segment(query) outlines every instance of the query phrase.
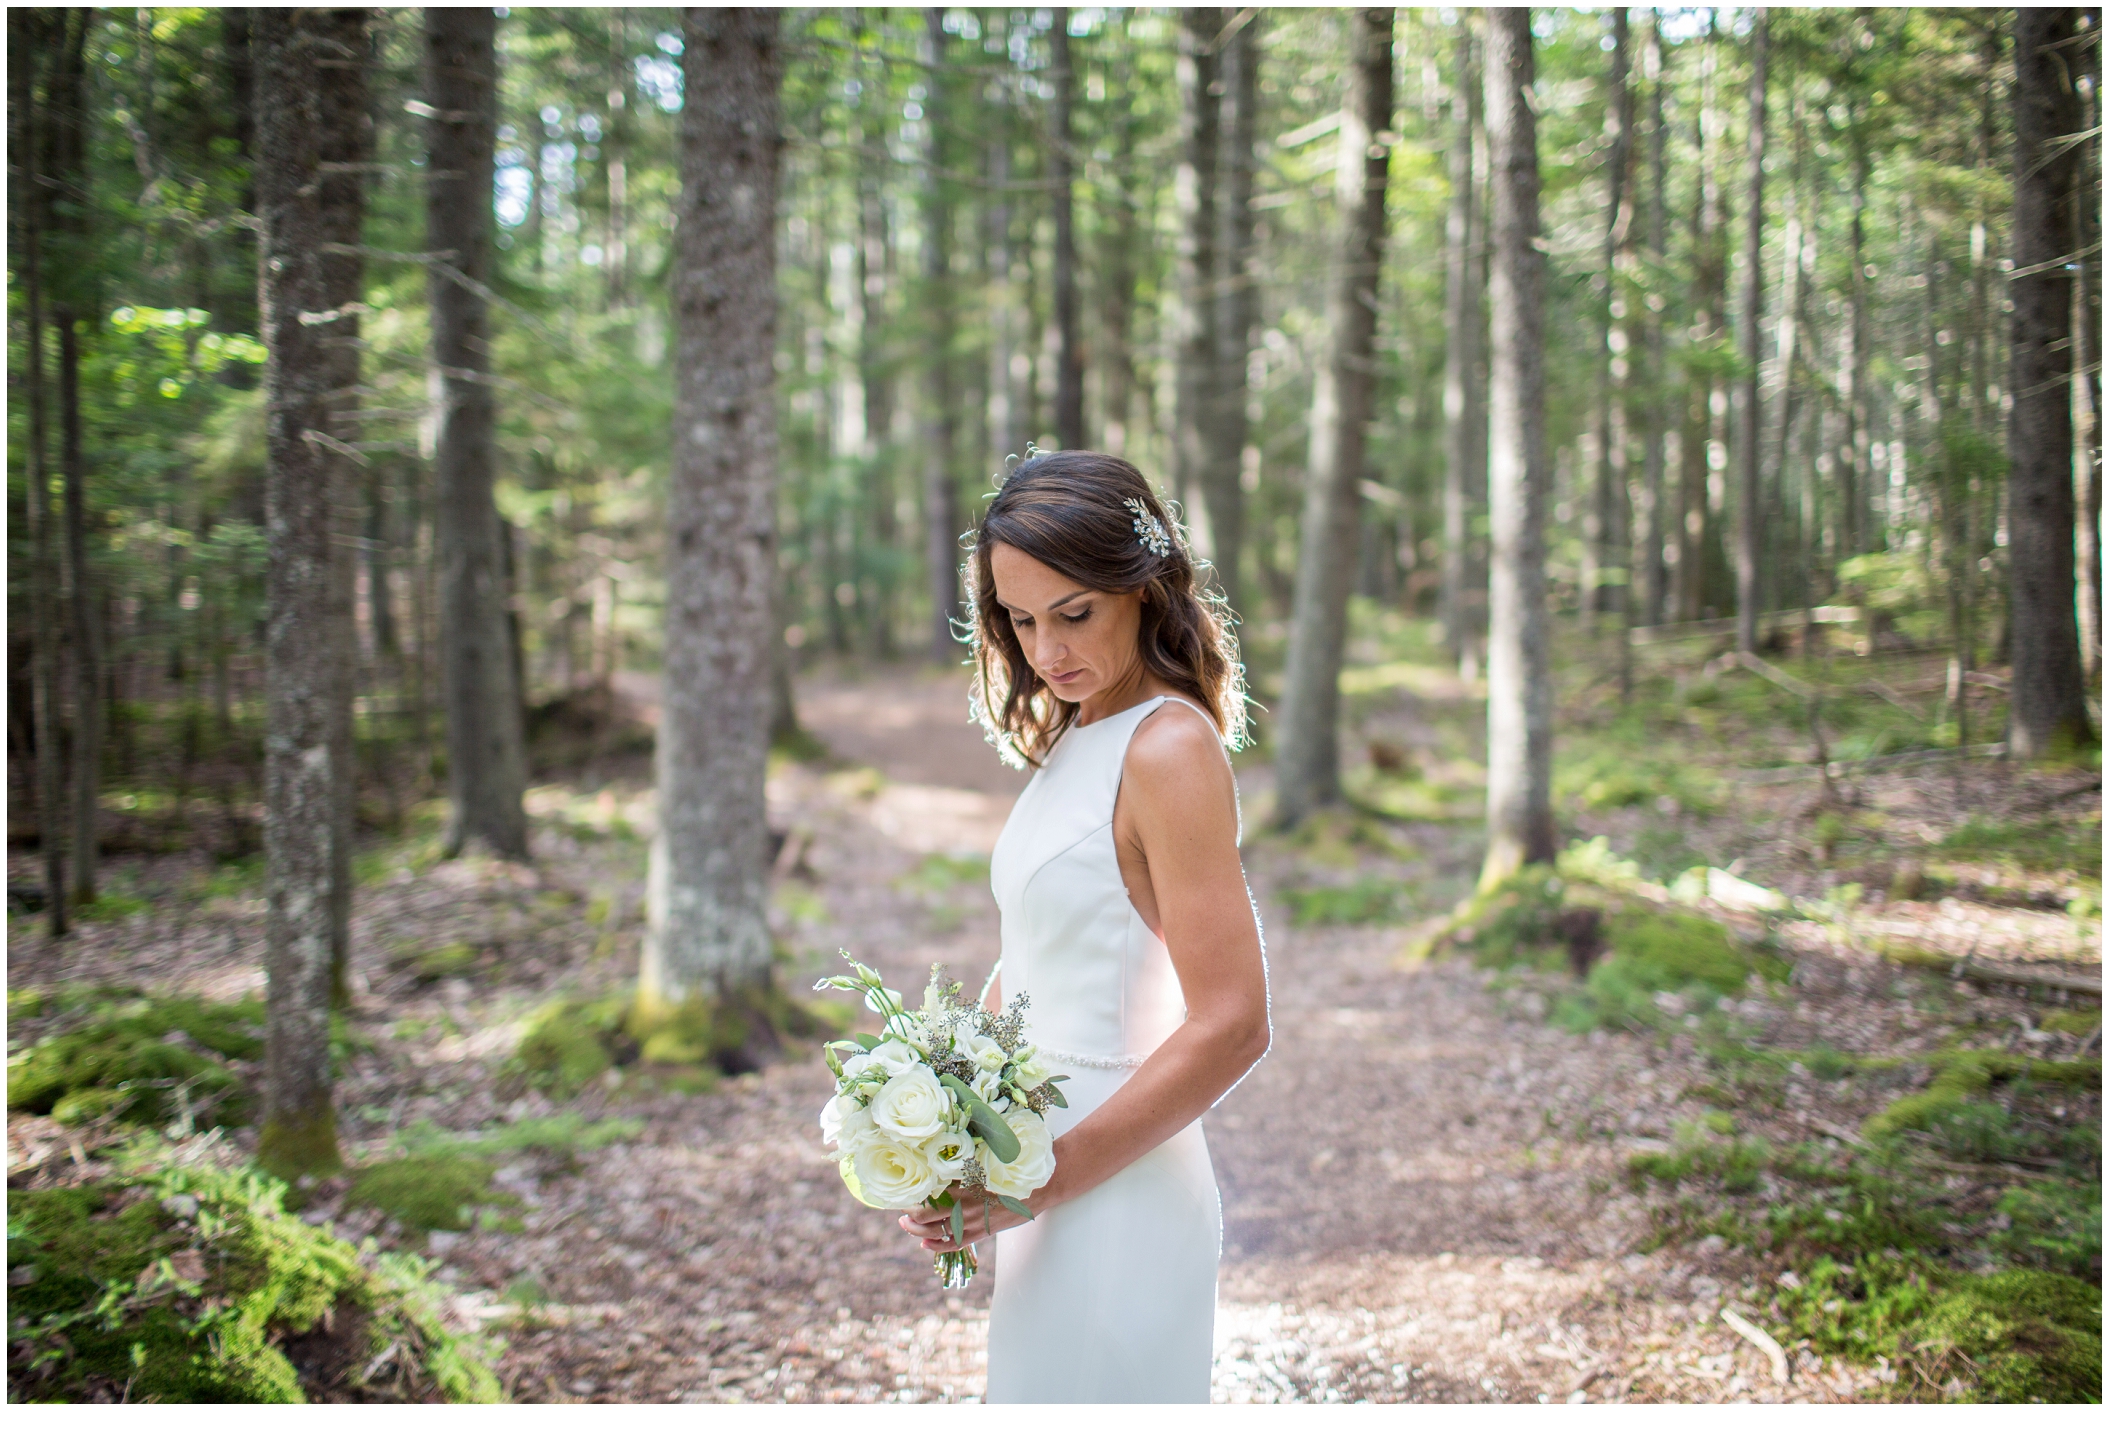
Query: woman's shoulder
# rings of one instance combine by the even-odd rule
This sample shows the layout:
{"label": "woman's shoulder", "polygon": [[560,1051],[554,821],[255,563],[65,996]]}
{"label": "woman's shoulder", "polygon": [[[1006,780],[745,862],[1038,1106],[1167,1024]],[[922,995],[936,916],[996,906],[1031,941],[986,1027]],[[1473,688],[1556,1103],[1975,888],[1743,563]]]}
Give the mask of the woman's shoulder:
{"label": "woman's shoulder", "polygon": [[1228,776],[1229,768],[1221,737],[1210,718],[1195,705],[1173,694],[1138,725],[1128,746],[1124,769],[1125,780],[1153,794],[1161,788],[1177,794],[1196,782]]}

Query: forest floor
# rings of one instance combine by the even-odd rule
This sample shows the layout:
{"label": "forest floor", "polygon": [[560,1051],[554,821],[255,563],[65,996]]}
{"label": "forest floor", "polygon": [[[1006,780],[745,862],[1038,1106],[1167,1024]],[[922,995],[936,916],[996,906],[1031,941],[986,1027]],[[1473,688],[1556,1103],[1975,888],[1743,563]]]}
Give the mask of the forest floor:
{"label": "forest floor", "polygon": [[[1559,986],[1477,966],[1464,948],[1426,949],[1432,923],[1472,892],[1482,841],[1473,808],[1476,690],[1435,667],[1371,655],[1346,680],[1357,748],[1349,785],[1378,802],[1286,837],[1263,830],[1268,768],[1241,763],[1249,871],[1265,922],[1276,1030],[1271,1055],[1206,1121],[1225,1206],[1215,1394],[1221,1401],[1825,1401],[1894,1396],[1900,1362],[1821,1350],[1767,1318],[1780,1260],[1650,1192],[1632,1165],[1727,1127],[1776,1147],[1841,1147],[1868,1116],[1925,1078],[1794,1068],[1721,1114],[1721,1066],[1688,1027],[1573,1032],[1553,1022]],[[990,1271],[963,1293],[944,1294],[887,1216],[855,1205],[824,1158],[815,1121],[830,1080],[811,1052],[692,1095],[654,1085],[649,1069],[612,1070],[562,1101],[524,1090],[508,1066],[533,1013],[551,999],[614,996],[635,976],[651,805],[649,761],[637,755],[586,763],[534,790],[535,863],[437,859],[430,807],[364,864],[354,927],[354,1005],[339,1098],[348,1156],[367,1167],[443,1140],[545,1139],[494,1159],[480,1228],[421,1231],[327,1182],[305,1200],[309,1221],[438,1258],[461,1324],[504,1339],[500,1376],[525,1401],[965,1400],[981,1393]],[[1562,824],[1663,876],[1706,863],[1794,900],[1770,923],[1704,904],[1792,962],[1791,981],[1722,1005],[1775,1044],[1928,1060],[1960,1040],[2051,1058],[2091,1054],[2099,1040],[2050,1028],[2049,1002],[2099,1009],[2099,774],[2020,769],[1990,758],[1854,772],[1831,803],[1810,767],[1749,778],[1707,707],[1696,664],[1679,674],[1677,758],[1656,738],[1585,733],[1581,718],[1608,714],[1605,674],[1563,688]],[[800,712],[825,756],[771,764],[771,825],[784,833],[772,906],[792,990],[836,967],[841,946],[911,988],[936,964],[977,985],[998,949],[985,859],[1023,777],[1000,767],[966,717],[962,674],[890,669],[804,680]],[[115,860],[112,890],[137,902],[53,945],[11,916],[9,988],[116,983],[232,1000],[261,990],[263,907],[255,872],[172,857]],[[94,1129],[10,1111],[10,1187],[65,1185],[105,1170]],[[1987,838],[2047,838],[2052,856],[1970,863],[1931,889],[1903,865],[1976,826]],[[1923,955],[2030,966],[2074,980],[2069,997],[1904,965]],[[1790,1378],[1721,1317],[1724,1305],[1778,1332]],[[1761,762],[1802,761],[1789,708]],[[1951,1185],[1998,1191],[2001,1165],[1956,1166]]]}

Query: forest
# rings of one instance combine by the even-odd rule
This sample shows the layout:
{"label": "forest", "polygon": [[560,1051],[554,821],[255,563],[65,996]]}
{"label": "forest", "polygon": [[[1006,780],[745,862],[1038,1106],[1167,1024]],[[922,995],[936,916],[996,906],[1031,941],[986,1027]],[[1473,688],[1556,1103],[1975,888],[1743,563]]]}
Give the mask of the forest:
{"label": "forest", "polygon": [[1002,765],[970,711],[964,546],[1018,456],[1080,448],[1129,457],[1161,491],[1235,621],[1255,725],[1234,763],[1275,1008],[1273,1054],[1207,1116],[1226,1222],[1214,1387],[1218,1401],[2100,1401],[2102,20],[2090,8],[551,8],[11,8],[8,14],[8,1396],[11,1401],[939,1401],[980,1397],[990,1285],[943,1294],[887,1218],[848,1199],[820,1147],[821,1044],[853,1019],[808,990],[849,951],[907,990],[938,968],[977,988],[999,949],[987,857],[1025,775]]}

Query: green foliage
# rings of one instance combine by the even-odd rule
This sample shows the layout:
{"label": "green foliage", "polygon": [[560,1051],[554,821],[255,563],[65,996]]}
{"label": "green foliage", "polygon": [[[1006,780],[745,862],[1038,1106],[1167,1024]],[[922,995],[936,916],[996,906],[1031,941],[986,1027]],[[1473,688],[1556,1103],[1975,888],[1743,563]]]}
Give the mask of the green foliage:
{"label": "green foliage", "polygon": [[429,1152],[363,1166],[353,1171],[353,1183],[345,1201],[355,1207],[373,1207],[416,1230],[460,1230],[480,1225],[518,1232],[518,1195],[492,1187],[496,1165],[487,1158],[457,1153]]}
{"label": "green foliage", "polygon": [[606,1073],[624,1056],[635,1058],[634,1044],[627,1045],[623,1025],[630,1001],[626,994],[593,1000],[562,999],[545,1005],[531,1017],[511,1063],[513,1075],[551,1098],[569,1098]]}
{"label": "green foliage", "polygon": [[1277,894],[1290,908],[1295,927],[1380,924],[1397,921],[1411,898],[1411,891],[1397,880],[1379,877],[1362,877],[1344,886],[1288,887]]}
{"label": "green foliage", "polygon": [[[2082,1277],[2099,1277],[2101,1269],[2102,1221],[2101,1191],[2098,1172],[2094,1178],[2077,1181],[2050,1176],[2008,1189],[2001,1198],[2000,1210],[2010,1221],[2010,1230],[2000,1242],[2000,1251],[2019,1261]],[[2095,1139],[2098,1163],[2099,1138]]]}
{"label": "green foliage", "polygon": [[1698,1178],[1712,1181],[1726,1193],[1743,1194],[1755,1191],[1762,1181],[1772,1151],[1761,1139],[1740,1139],[1722,1142],[1703,1139],[1698,1130],[1686,1129],[1681,1145],[1668,1151],[1636,1153],[1627,1160],[1627,1172],[1633,1180],[1675,1184]]}
{"label": "green foliage", "polygon": [[2095,1285],[2063,1275],[2018,1268],[1983,1276],[1949,1271],[1910,1253],[1863,1255],[1849,1265],[1827,1257],[1812,1262],[1803,1281],[1778,1293],[1778,1303],[1793,1328],[1822,1350],[1861,1359],[1914,1360],[1932,1379],[1955,1381],[1937,1395],[1972,1403],[2099,1402],[2101,1391],[2101,1293]]}
{"label": "green foliage", "polygon": [[964,884],[986,884],[989,874],[989,860],[985,855],[974,853],[938,854],[933,853],[923,857],[915,869],[902,878],[900,885],[909,890],[926,893],[939,893]]}
{"label": "green foliage", "polygon": [[395,965],[424,984],[474,976],[483,969],[487,949],[466,941],[458,941],[427,949],[412,949],[397,955],[393,961]]}
{"label": "green foliage", "polygon": [[10,1397],[19,1400],[129,1399],[135,1402],[497,1401],[500,1389],[479,1346],[451,1334],[441,1323],[441,1296],[422,1261],[383,1254],[373,1258],[284,1211],[284,1184],[250,1170],[142,1159],[114,1185],[10,1193],[8,1218]]}

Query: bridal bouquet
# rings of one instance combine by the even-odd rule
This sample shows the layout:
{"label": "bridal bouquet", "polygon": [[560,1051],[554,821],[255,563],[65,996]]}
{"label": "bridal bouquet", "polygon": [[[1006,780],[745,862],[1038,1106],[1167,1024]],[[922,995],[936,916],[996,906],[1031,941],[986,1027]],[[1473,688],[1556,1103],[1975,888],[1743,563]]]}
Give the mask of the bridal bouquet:
{"label": "bridal bouquet", "polygon": [[[871,1208],[902,1209],[924,1204],[952,1211],[952,1238],[962,1235],[967,1205],[999,1205],[1027,1218],[1034,1216],[1022,1200],[1052,1177],[1053,1137],[1043,1116],[1049,1107],[1067,1107],[1054,1077],[1023,1035],[1023,993],[999,1015],[963,998],[960,986],[934,967],[920,1010],[906,1010],[901,996],[845,951],[854,975],[824,978],[814,988],[857,992],[881,1019],[880,1032],[824,1044],[824,1055],[838,1088],[820,1116],[823,1137],[851,1194]],[[976,1272],[977,1259],[971,1246],[937,1255],[935,1269],[945,1288],[963,1288]]]}

